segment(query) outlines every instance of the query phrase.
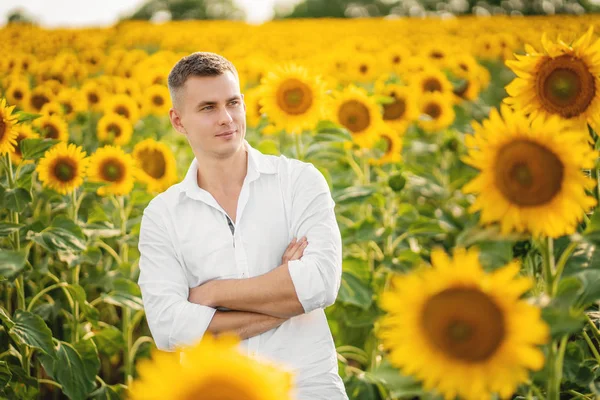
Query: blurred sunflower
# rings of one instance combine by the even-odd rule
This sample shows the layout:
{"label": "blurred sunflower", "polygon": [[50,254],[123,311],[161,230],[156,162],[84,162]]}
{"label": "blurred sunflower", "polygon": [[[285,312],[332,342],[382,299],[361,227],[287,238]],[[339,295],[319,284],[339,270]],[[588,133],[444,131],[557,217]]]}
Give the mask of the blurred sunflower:
{"label": "blurred sunflower", "polygon": [[[30,125],[24,123],[13,126],[13,130],[17,133],[16,144],[14,148],[10,153],[11,160],[15,165],[19,165],[22,161],[22,153],[20,148],[20,144],[22,140],[26,139],[35,138],[39,138],[39,135],[33,131]],[[28,160],[27,162],[33,162]]]}
{"label": "blurred sunflower", "polygon": [[260,102],[263,111],[274,124],[290,133],[300,133],[304,130],[314,128],[322,118],[326,99],[325,87],[319,77],[310,73],[303,67],[292,65],[287,65],[276,69],[268,74],[261,83]]}
{"label": "blurred sunflower", "polygon": [[108,185],[100,187],[97,192],[99,195],[104,196],[109,194],[120,195],[124,195],[130,193],[133,188],[134,182],[134,176],[135,162],[132,156],[126,153],[118,146],[107,145],[98,149],[91,155],[87,174],[91,182],[101,182],[108,183]]}
{"label": "blurred sunflower", "polygon": [[101,111],[102,103],[106,97],[106,93],[105,89],[96,82],[92,81],[86,81],[81,88],[81,91],[87,99],[87,103],[90,109],[94,111]]}
{"label": "blurred sunflower", "polygon": [[260,104],[260,87],[254,87],[256,88],[247,89],[244,94],[244,101],[246,105],[246,113],[247,125],[250,127],[254,127],[258,126],[261,120],[262,116],[262,107]]}
{"label": "blurred sunflower", "polygon": [[383,119],[386,123],[400,131],[404,131],[412,121],[416,120],[418,116],[418,103],[417,98],[414,93],[414,88],[409,87],[396,84],[389,84],[384,86],[378,93],[392,98],[394,102],[383,104]]}
{"label": "blurred sunflower", "polygon": [[6,99],[0,99],[0,155],[3,155],[12,152],[17,144],[16,140],[17,136],[17,132],[13,129],[17,121],[17,116],[12,114],[15,106],[9,106],[6,101]]}
{"label": "blurred sunflower", "polygon": [[583,214],[596,204],[596,200],[586,194],[586,190],[593,189],[596,181],[583,175],[582,168],[594,168],[597,152],[591,149],[578,130],[557,116],[553,116],[545,120],[539,119],[532,122],[522,114],[513,112],[506,106],[501,106],[502,117],[495,108],[483,124],[473,123],[475,135],[466,137],[465,142],[470,151],[463,161],[480,170],[480,174],[463,188],[464,193],[475,193],[477,197],[471,208],[472,212],[481,211],[481,224],[500,223],[502,232],[529,232],[536,237],[542,236],[557,237],[575,232],[578,222],[582,220]]}
{"label": "blurred sunflower", "polygon": [[228,334],[216,338],[208,334],[194,346],[183,350],[181,354],[154,351],[151,360],[145,359],[138,364],[139,378],[130,385],[129,394],[130,400],[159,400],[206,399],[233,400],[245,399],[276,400],[292,400],[292,376],[289,372],[281,370],[272,364],[256,360],[242,354],[237,347],[239,340]]}
{"label": "blurred sunflower", "polygon": [[426,68],[425,70],[409,78],[409,84],[413,85],[423,93],[431,92],[452,93],[452,85],[444,73],[438,69],[432,68]]}
{"label": "blurred sunflower", "polygon": [[28,81],[24,79],[18,79],[16,80],[12,80],[6,90],[5,95],[9,103],[23,107],[27,104],[30,97],[31,92]]}
{"label": "blurred sunflower", "polygon": [[526,46],[527,55],[516,55],[517,60],[506,61],[506,65],[516,73],[517,77],[505,88],[509,95],[504,101],[519,110],[536,118],[546,118],[554,114],[578,124],[583,128],[587,122],[598,132],[600,132],[600,38],[592,43],[593,28],[589,28],[586,34],[570,45],[563,42],[550,43],[544,34],[542,38],[543,52],[538,54],[531,46]]}
{"label": "blurred sunflower", "polygon": [[387,65],[386,70],[396,72],[398,73],[402,71],[402,64],[406,62],[411,56],[411,52],[406,47],[399,45],[393,45],[385,49],[383,53],[383,59]]}
{"label": "blurred sunflower", "polygon": [[170,95],[169,91],[167,87],[162,85],[155,84],[148,87],[144,92],[143,97],[147,102],[146,106],[150,114],[158,116],[166,116],[171,108],[171,102]]}
{"label": "blurred sunflower", "polygon": [[162,192],[168,188],[177,181],[176,162],[175,156],[171,150],[166,144],[158,142],[152,139],[146,139],[136,144],[132,153],[137,166],[136,173],[136,178],[141,182],[147,184],[147,191],[151,193]]}
{"label": "blurred sunflower", "polygon": [[50,101],[44,105],[40,111],[40,114],[45,115],[53,115],[62,116],[64,112],[64,110],[60,103],[59,103],[55,101]]}
{"label": "blurred sunflower", "polygon": [[371,163],[379,165],[390,163],[396,163],[402,161],[402,147],[403,141],[399,132],[395,129],[387,124],[382,124],[379,133],[379,139],[383,144],[383,155],[378,159],[370,159]]}
{"label": "blurred sunflower", "polygon": [[352,136],[353,142],[362,148],[371,148],[378,138],[378,132],[379,126],[382,122],[382,117],[378,106],[375,102],[367,93],[364,89],[351,85],[336,94],[329,109],[332,114],[331,120],[348,129]]}
{"label": "blurred sunflower", "polygon": [[429,92],[422,95],[420,99],[420,113],[421,115],[418,120],[418,125],[427,132],[435,132],[443,129],[451,125],[454,121],[455,117],[455,113],[452,106],[453,102],[450,97],[439,92]]}
{"label": "blurred sunflower", "polygon": [[87,101],[85,95],[80,91],[76,89],[71,88],[67,88],[60,91],[54,100],[59,103],[62,107],[64,115],[67,120],[72,120],[78,113],[86,111],[87,107]]}
{"label": "blurred sunflower", "polygon": [[69,140],[69,133],[68,126],[66,122],[61,116],[57,115],[43,115],[37,119],[33,122],[33,126],[37,128],[43,138],[57,139],[66,142]]}
{"label": "blurred sunflower", "polygon": [[130,121],[126,118],[120,115],[111,113],[105,115],[99,119],[97,127],[97,137],[100,142],[122,146],[128,144],[132,138],[133,128]]}
{"label": "blurred sunflower", "polygon": [[538,347],[549,340],[549,329],[542,319],[540,310],[519,298],[534,285],[530,278],[518,277],[520,267],[518,262],[513,262],[491,273],[486,273],[480,264],[478,250],[456,248],[451,259],[442,249],[433,250],[431,256],[432,268],[421,268],[410,274],[393,277],[392,289],[382,294],[381,306],[388,314],[382,318],[378,335],[390,353],[389,358],[392,364],[422,381],[425,389],[429,391],[435,390],[447,399],[461,398],[477,400],[490,398],[494,392],[502,398],[509,398],[516,390],[518,385],[527,381],[530,370],[539,371],[544,365],[544,354]]}
{"label": "blurred sunflower", "polygon": [[348,59],[346,68],[346,72],[351,81],[362,82],[370,82],[376,79],[381,71],[379,66],[380,64],[376,58],[370,54],[358,53]]}
{"label": "blurred sunflower", "polygon": [[44,186],[64,195],[68,194],[79,187],[83,182],[86,167],[89,161],[85,152],[82,148],[73,144],[68,144],[64,142],[60,142],[47,151],[40,160],[36,170],[40,180]]}
{"label": "blurred sunflower", "polygon": [[132,98],[125,94],[116,94],[118,95],[113,95],[107,98],[103,106],[104,114],[115,113],[123,116],[129,120],[133,125],[137,122],[139,118],[139,106],[135,99]]}
{"label": "blurred sunflower", "polygon": [[55,96],[51,89],[46,86],[37,86],[32,89],[29,97],[27,106],[25,107],[28,111],[37,112],[39,113],[44,105],[52,100]]}

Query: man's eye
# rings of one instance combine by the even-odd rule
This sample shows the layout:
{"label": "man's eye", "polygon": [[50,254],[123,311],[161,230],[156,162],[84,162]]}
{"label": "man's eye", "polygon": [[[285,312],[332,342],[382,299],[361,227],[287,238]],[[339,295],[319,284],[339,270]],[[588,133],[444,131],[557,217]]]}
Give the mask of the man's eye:
{"label": "man's eye", "polygon": [[237,100],[235,100],[231,102],[229,103],[233,105],[238,105],[239,103],[239,101]]}
{"label": "man's eye", "polygon": [[202,111],[206,110],[210,110],[215,107],[211,106],[206,106],[201,109]]}

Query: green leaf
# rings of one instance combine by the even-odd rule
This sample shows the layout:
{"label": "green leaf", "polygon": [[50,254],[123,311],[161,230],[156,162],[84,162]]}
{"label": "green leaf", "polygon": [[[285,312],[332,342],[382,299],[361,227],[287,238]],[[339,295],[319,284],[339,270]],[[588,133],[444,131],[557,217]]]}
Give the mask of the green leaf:
{"label": "green leaf", "polygon": [[92,400],[120,400],[124,398],[127,387],[122,384],[108,385],[102,384],[102,386],[95,391],[89,395]]}
{"label": "green leaf", "polygon": [[40,360],[47,373],[54,379],[62,385],[62,392],[72,400],[86,399],[88,394],[95,388],[95,372],[92,376],[92,370],[95,369],[95,365],[89,365],[91,362],[88,357],[83,358],[71,344],[59,340],[56,348],[57,360],[41,355]]}
{"label": "green leaf", "polygon": [[57,252],[62,251],[66,252],[81,251],[86,249],[85,237],[80,228],[71,220],[63,216],[55,218],[51,226],[38,233],[33,234],[31,239],[46,249],[52,252]]}
{"label": "green leaf", "polygon": [[22,187],[31,187],[31,179],[32,175],[36,168],[36,164],[31,163],[25,164],[20,166],[16,179],[17,186]]}
{"label": "green leaf", "polygon": [[74,346],[75,349],[80,356],[83,362],[85,370],[85,376],[93,380],[94,380],[96,375],[99,373],[101,364],[99,359],[98,350],[94,341],[90,339],[78,341]]}
{"label": "green leaf", "polygon": [[21,111],[17,114],[18,120],[17,118],[17,123],[21,124],[22,123],[29,123],[41,117],[42,116],[41,114],[31,113]]}
{"label": "green leaf", "polygon": [[355,203],[362,202],[378,190],[373,186],[353,186],[336,192],[334,195],[334,199],[337,204],[351,203]]}
{"label": "green leaf", "polygon": [[18,230],[25,225],[23,224],[18,224],[6,222],[0,222],[0,237],[5,237]]}
{"label": "green leaf", "polygon": [[581,281],[582,285],[582,290],[577,302],[583,309],[600,299],[600,270],[596,269],[589,269],[587,270],[581,271],[571,276],[575,277]]}
{"label": "green leaf", "polygon": [[362,282],[359,278],[348,272],[343,272],[341,286],[338,294],[337,301],[347,304],[355,305],[365,310],[369,308],[372,302],[373,293],[370,287]]}
{"label": "green leaf", "polygon": [[52,340],[53,338],[52,333],[43,319],[39,316],[30,312],[17,309],[13,318],[14,326],[9,330],[9,334],[18,342],[27,346],[38,349],[52,358],[56,358],[56,354]]}
{"label": "green leaf", "polygon": [[5,309],[1,306],[0,307],[0,320],[2,323],[4,325],[9,329],[13,327],[14,326],[14,322],[13,322],[11,317]]}
{"label": "green leaf", "polygon": [[0,253],[0,276],[1,276],[9,280],[16,278],[22,271],[25,267],[27,259],[25,251],[3,250]]}
{"label": "green leaf", "polygon": [[403,375],[399,370],[395,368],[385,359],[377,368],[369,373],[372,379],[380,381],[390,392],[390,398],[407,398],[418,397],[422,395],[423,391],[419,382],[410,376]]}
{"label": "green leaf", "polygon": [[0,388],[4,387],[5,386],[11,381],[12,375],[7,363],[4,361],[0,361]]}
{"label": "green leaf", "polygon": [[86,295],[85,291],[83,287],[79,285],[72,284],[66,287],[72,295],[75,301],[79,304],[84,315],[89,319],[93,321],[98,321],[99,315],[97,309],[92,306],[86,299]]}
{"label": "green leaf", "polygon": [[31,203],[32,199],[31,195],[29,191],[23,188],[17,187],[19,188],[9,189],[5,190],[2,202],[7,209],[20,213]]}
{"label": "green leaf", "polygon": [[92,338],[96,344],[97,347],[101,353],[107,356],[111,356],[121,351],[125,346],[125,341],[122,332],[117,328],[113,326],[105,325],[102,330],[94,332]]}
{"label": "green leaf", "polygon": [[561,307],[555,307],[552,304],[542,309],[542,317],[547,324],[549,325],[552,338],[559,338],[564,335],[579,332],[582,328],[585,321],[585,316],[581,313],[577,313]]}
{"label": "green leaf", "polygon": [[280,155],[279,149],[277,144],[274,140],[268,139],[262,141],[257,145],[257,149],[262,153],[268,155]]}
{"label": "green leaf", "polygon": [[141,298],[137,296],[132,295],[128,293],[124,293],[115,291],[110,292],[102,295],[103,300],[105,303],[115,305],[115,306],[126,307],[136,310],[142,310],[143,306]]}
{"label": "green leaf", "polygon": [[37,139],[32,138],[28,139],[25,139],[20,142],[20,146],[22,154],[24,159],[37,159],[43,156],[46,151],[56,144],[60,142],[59,140],[51,139]]}

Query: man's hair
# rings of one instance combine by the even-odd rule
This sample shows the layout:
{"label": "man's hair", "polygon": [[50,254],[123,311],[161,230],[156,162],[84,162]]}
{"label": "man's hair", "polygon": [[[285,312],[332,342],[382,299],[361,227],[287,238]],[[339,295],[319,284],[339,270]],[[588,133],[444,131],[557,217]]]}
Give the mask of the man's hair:
{"label": "man's hair", "polygon": [[207,77],[208,76],[218,76],[223,74],[227,71],[231,71],[239,82],[238,73],[234,65],[227,59],[217,54],[209,52],[196,52],[184,57],[178,61],[169,74],[168,79],[168,86],[172,101],[174,106],[179,105],[180,90],[191,76]]}

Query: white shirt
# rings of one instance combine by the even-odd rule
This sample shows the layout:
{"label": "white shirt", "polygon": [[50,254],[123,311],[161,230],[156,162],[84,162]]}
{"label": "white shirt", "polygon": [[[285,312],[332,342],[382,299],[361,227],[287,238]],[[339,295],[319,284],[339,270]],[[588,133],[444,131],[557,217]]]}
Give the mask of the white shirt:
{"label": "white shirt", "polygon": [[158,349],[172,352],[177,345],[192,345],[204,336],[216,309],[187,301],[190,289],[213,279],[244,279],[265,274],[281,264],[282,255],[292,239],[306,236],[309,243],[301,259],[288,262],[289,271],[298,297],[306,313],[291,318],[275,329],[242,341],[240,347],[250,355],[275,361],[291,369],[295,376],[296,396],[297,400],[344,400],[348,398],[338,371],[336,350],[323,308],[334,303],[341,283],[342,264],[341,237],[334,213],[335,204],[324,176],[311,164],[280,156],[264,155],[243,140],[248,153],[247,172],[239,197],[235,223],[231,224],[226,213],[209,192],[197,185],[197,159],[193,161],[184,180],[155,197],[144,211],[139,239],[140,261],[139,284],[149,327]]}

